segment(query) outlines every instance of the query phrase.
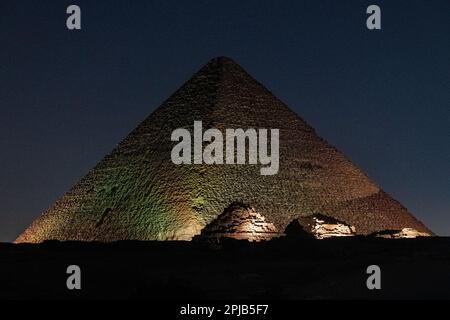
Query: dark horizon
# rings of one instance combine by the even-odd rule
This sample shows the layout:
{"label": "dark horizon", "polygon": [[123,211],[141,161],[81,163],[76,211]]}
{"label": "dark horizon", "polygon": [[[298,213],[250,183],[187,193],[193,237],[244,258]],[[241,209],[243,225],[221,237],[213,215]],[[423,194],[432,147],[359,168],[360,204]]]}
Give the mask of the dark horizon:
{"label": "dark horizon", "polygon": [[188,4],[172,2],[128,3],[124,1],[105,2],[75,1],[82,9],[82,31],[68,31],[65,26],[65,9],[72,1],[37,3],[29,1],[8,1],[0,5],[0,37],[2,41],[0,82],[1,156],[0,185],[0,242],[12,241],[37,217],[74,184],[138,124],[209,60],[216,56],[228,56],[238,63],[313,127],[319,135],[343,152],[384,190],[405,206],[416,217],[439,236],[450,236],[450,142],[450,43],[448,39],[450,25],[447,15],[450,5],[447,1],[411,1],[408,6],[386,1],[376,1],[382,10],[382,31],[370,31],[365,28],[365,8],[372,2],[366,1],[298,3],[261,1],[230,1],[226,3],[199,1]]}

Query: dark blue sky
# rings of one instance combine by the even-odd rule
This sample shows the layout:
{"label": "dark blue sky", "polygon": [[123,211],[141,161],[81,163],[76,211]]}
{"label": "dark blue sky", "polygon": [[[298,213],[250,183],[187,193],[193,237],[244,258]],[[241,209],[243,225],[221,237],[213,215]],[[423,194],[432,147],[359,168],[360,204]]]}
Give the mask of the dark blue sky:
{"label": "dark blue sky", "polygon": [[[2,0],[0,7],[0,241],[11,241],[44,210],[75,183],[141,121],[212,57],[225,55],[231,57],[312,125],[326,139],[345,153],[384,189],[439,235],[450,235],[450,1],[445,1],[192,1],[38,1]],[[376,3],[382,8],[382,31],[370,31],[365,28],[366,7]],[[66,6],[77,3],[82,9],[82,31],[66,30]]]}

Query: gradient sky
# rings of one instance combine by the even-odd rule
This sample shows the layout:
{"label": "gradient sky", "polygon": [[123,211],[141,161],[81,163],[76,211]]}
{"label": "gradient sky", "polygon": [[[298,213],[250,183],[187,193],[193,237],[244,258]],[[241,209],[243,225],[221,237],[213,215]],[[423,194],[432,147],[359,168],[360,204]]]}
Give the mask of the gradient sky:
{"label": "gradient sky", "polygon": [[[2,0],[0,7],[0,241],[11,241],[41,213],[74,184],[141,121],[213,56],[230,56],[314,127],[318,133],[348,156],[384,189],[439,235],[450,235],[450,1],[227,1],[36,1]],[[65,26],[66,6],[77,3],[82,9],[82,31],[68,31]],[[365,26],[367,6],[375,3],[382,8],[382,31],[368,31]]]}

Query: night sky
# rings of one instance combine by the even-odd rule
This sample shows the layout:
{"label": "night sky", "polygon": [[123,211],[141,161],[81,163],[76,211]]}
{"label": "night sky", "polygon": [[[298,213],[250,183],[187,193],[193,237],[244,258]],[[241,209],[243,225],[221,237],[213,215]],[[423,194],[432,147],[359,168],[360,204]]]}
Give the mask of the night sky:
{"label": "night sky", "polygon": [[[12,241],[38,216],[74,184],[140,122],[212,57],[230,56],[314,127],[319,134],[343,152],[385,190],[398,200],[438,235],[450,235],[450,1],[244,1],[35,1],[1,0],[0,8],[0,241]],[[82,31],[69,31],[66,27],[66,7],[71,4],[80,5],[82,12]],[[377,3],[382,9],[382,31],[369,31],[366,27],[366,7]]]}

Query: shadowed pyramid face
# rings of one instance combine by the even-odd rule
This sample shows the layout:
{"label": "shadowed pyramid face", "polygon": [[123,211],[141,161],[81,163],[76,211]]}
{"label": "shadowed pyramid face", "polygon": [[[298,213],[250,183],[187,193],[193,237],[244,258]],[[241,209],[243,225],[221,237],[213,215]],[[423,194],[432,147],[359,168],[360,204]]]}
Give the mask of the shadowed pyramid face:
{"label": "shadowed pyramid face", "polygon": [[[385,193],[341,153],[317,135],[311,127],[229,58],[215,58],[208,63],[146,119],[76,185],[45,212],[18,238],[16,242],[39,242],[47,239],[111,241],[125,239],[156,240],[190,240],[234,202],[247,203],[275,227],[273,232],[282,232],[293,219],[320,213],[333,217],[355,228],[357,234],[368,234],[384,230],[399,230],[409,228],[428,233],[432,233],[402,206]],[[180,127],[193,132],[194,121],[201,121],[204,129],[215,128],[224,132],[229,128],[256,128],[279,129],[279,169],[276,175],[260,175],[260,165],[249,164],[241,165],[173,164],[170,153],[175,144],[171,139],[171,133]]]}

